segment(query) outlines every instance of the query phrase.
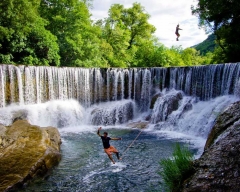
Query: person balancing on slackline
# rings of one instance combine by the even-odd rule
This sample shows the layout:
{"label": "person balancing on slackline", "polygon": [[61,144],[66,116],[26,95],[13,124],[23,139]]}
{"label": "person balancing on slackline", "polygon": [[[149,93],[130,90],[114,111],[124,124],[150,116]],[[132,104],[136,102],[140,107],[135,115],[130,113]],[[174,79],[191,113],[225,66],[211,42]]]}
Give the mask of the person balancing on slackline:
{"label": "person balancing on slackline", "polygon": [[179,28],[179,23],[176,28],[176,32],[175,33],[177,36],[176,40],[178,41],[179,39],[178,38],[180,37],[179,30],[183,30]]}
{"label": "person balancing on slackline", "polygon": [[97,133],[100,137],[101,137],[105,153],[107,154],[109,158],[112,162],[114,165],[115,163],[115,162],[112,157],[112,153],[115,153],[119,161],[120,160],[122,159],[119,157],[119,153],[116,148],[110,145],[109,141],[112,140],[122,140],[122,138],[114,138],[108,137],[108,133],[106,132],[105,131],[103,137],[100,133],[100,130],[103,128],[99,127]]}

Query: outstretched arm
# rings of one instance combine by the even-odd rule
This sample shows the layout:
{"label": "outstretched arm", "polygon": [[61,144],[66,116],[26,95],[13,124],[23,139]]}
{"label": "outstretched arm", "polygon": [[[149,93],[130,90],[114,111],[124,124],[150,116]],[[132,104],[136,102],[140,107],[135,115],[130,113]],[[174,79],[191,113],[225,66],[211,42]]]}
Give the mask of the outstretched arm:
{"label": "outstretched arm", "polygon": [[103,128],[99,127],[97,133],[99,136],[99,137],[103,136],[100,134],[100,130]]}
{"label": "outstretched arm", "polygon": [[111,140],[122,140],[122,138],[111,138]]}

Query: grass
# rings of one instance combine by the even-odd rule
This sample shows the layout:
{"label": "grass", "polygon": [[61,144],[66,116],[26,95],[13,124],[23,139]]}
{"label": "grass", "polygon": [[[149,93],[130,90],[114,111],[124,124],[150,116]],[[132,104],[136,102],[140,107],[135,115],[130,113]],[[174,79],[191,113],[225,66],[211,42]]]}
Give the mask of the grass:
{"label": "grass", "polygon": [[173,153],[173,158],[163,159],[158,163],[162,166],[163,171],[158,173],[162,176],[165,186],[166,190],[172,192],[179,191],[184,180],[190,176],[193,172],[193,167],[192,163],[193,159],[193,155],[189,150],[187,147],[182,147],[177,143],[175,146]]}

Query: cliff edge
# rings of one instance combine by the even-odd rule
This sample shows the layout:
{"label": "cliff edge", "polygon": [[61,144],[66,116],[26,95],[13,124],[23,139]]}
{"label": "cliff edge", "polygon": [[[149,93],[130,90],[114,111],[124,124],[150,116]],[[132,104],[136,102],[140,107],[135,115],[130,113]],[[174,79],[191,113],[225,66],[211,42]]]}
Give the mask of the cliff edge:
{"label": "cliff edge", "polygon": [[224,192],[228,191],[235,192],[240,191],[240,128],[240,102],[236,102],[227,108],[223,113],[219,115],[207,139],[205,147],[204,152],[200,158],[194,161],[194,165],[195,173],[189,178],[184,182],[182,191],[187,192],[205,191],[210,192]]}

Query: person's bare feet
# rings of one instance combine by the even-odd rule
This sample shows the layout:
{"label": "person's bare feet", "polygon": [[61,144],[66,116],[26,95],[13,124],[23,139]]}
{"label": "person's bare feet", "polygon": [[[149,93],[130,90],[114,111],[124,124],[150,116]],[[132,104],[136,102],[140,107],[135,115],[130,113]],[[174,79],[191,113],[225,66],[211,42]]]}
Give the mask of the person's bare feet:
{"label": "person's bare feet", "polygon": [[116,164],[114,163],[116,162],[112,161],[113,164]]}

